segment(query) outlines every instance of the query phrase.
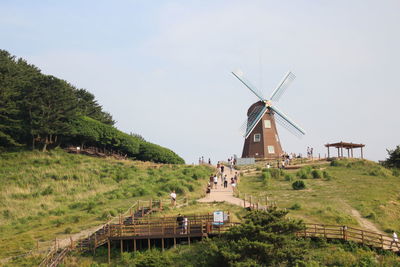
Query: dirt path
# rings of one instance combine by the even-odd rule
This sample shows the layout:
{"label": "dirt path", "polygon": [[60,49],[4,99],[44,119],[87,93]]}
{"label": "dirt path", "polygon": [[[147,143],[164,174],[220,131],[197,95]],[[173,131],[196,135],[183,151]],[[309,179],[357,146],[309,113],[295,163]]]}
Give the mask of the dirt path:
{"label": "dirt path", "polygon": [[[243,208],[244,202],[242,199],[233,196],[233,189],[230,183],[231,178],[234,176],[236,170],[230,171],[229,168],[225,168],[224,175],[226,174],[228,179],[228,186],[227,188],[223,188],[223,186],[222,182],[220,178],[218,180],[217,188],[213,188],[210,193],[205,197],[197,200],[197,201],[202,203],[213,202],[226,202],[235,205],[242,206]],[[246,203],[246,207],[248,207],[250,203]]]}

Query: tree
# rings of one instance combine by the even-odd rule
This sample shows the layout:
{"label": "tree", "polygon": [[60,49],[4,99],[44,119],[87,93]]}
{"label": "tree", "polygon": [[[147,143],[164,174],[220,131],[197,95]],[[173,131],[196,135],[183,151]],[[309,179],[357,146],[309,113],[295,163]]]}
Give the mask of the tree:
{"label": "tree", "polygon": [[43,144],[42,150],[46,151],[48,145],[57,142],[60,135],[69,135],[71,130],[69,122],[76,117],[76,106],[77,102],[72,90],[69,88],[67,83],[53,76],[38,76],[33,83],[33,88],[24,96],[24,105],[27,110],[29,123],[30,133],[33,139],[33,148],[36,141]]}
{"label": "tree", "polygon": [[302,261],[306,252],[306,241],[296,238],[295,233],[301,230],[306,226],[300,221],[286,218],[287,211],[274,209],[269,211],[251,211],[245,216],[244,221],[241,225],[232,228],[225,234],[219,238],[207,242],[205,246],[200,245],[197,249],[191,252],[188,258],[192,258],[192,262],[196,262],[195,266],[287,266],[295,266],[297,262]]}
{"label": "tree", "polygon": [[77,106],[77,111],[80,115],[87,116],[106,124],[110,125],[114,125],[116,123],[115,122],[112,117],[109,113],[102,110],[102,106],[98,104],[97,100],[96,100],[94,95],[84,89],[74,89],[75,94],[77,98],[78,103]]}
{"label": "tree", "polygon": [[385,164],[388,167],[396,168],[400,168],[400,147],[399,145],[395,148],[397,149],[391,150],[387,149],[387,151],[389,155],[390,156],[386,159]]}

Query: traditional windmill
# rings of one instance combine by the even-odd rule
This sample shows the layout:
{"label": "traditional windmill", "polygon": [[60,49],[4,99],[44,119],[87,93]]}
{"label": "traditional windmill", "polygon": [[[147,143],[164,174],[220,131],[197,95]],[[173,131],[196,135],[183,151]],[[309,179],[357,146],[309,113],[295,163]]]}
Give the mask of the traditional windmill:
{"label": "traditional windmill", "polygon": [[242,127],[244,133],[245,141],[242,154],[243,159],[251,157],[258,158],[279,158],[283,153],[276,126],[275,119],[284,127],[297,136],[305,135],[305,131],[290,119],[274,105],[273,107],[273,101],[278,101],[291,82],[295,79],[295,75],[290,72],[285,76],[278,86],[273,92],[269,100],[265,99],[251,83],[245,78],[243,76],[241,72],[231,72],[237,78],[261,100],[250,106],[247,113],[248,118]]}

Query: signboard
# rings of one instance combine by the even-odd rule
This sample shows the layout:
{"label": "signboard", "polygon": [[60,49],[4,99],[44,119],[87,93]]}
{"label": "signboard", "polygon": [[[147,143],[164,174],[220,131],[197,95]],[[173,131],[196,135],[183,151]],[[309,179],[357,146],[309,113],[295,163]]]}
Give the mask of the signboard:
{"label": "signboard", "polygon": [[224,212],[222,211],[215,211],[213,214],[213,224],[216,225],[222,225],[224,221]]}

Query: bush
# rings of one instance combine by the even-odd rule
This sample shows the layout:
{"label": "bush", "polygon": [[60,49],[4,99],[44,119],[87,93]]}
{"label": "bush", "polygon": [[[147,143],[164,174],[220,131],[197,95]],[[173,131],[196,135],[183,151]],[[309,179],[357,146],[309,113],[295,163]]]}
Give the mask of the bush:
{"label": "bush", "polygon": [[309,178],[309,174],[307,170],[302,168],[301,170],[300,168],[299,172],[298,170],[296,174],[300,179],[307,179]]}
{"label": "bush", "polygon": [[331,175],[329,174],[330,173],[324,170],[322,174],[324,179],[330,179],[331,177]]}
{"label": "bush", "polygon": [[285,181],[291,181],[289,182],[293,181],[293,175],[289,173],[286,173],[285,176]]}
{"label": "bush", "polygon": [[292,184],[292,188],[295,190],[301,190],[306,188],[306,186],[304,182],[300,180],[297,181],[296,181]]}
{"label": "bush", "polygon": [[271,173],[269,172],[262,172],[261,177],[263,181],[265,181],[271,178]]}
{"label": "bush", "polygon": [[185,164],[184,160],[172,151],[166,148],[161,147],[161,146],[146,142],[140,143],[139,154],[137,157],[140,160],[147,161],[151,161],[159,163],[181,164]]}
{"label": "bush", "polygon": [[317,179],[322,178],[322,174],[320,170],[315,169],[313,170],[312,170],[311,174],[314,179]]}
{"label": "bush", "polygon": [[293,204],[289,209],[294,210],[300,210],[301,209],[301,205],[297,203]]}
{"label": "bush", "polygon": [[392,171],[392,175],[396,177],[399,177],[400,175],[400,170],[398,169],[393,169]]}

